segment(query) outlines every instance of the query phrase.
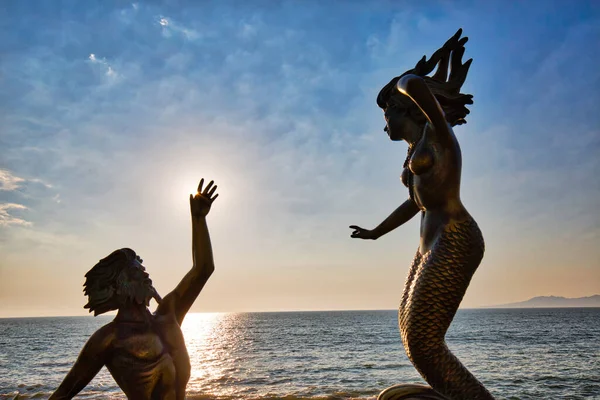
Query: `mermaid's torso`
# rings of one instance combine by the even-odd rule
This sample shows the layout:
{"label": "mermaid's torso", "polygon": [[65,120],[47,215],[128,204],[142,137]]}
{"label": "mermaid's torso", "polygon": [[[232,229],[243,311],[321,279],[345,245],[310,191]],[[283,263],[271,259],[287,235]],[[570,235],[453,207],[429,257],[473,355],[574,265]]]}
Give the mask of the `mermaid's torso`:
{"label": "mermaid's torso", "polygon": [[402,182],[409,187],[409,191],[413,200],[422,211],[420,252],[423,254],[430,250],[446,225],[453,223],[465,221],[471,218],[462,204],[460,197],[461,151],[458,142],[451,131],[450,145],[443,145],[436,140],[434,135],[427,135],[427,129],[433,129],[427,126],[421,140],[416,145],[401,176]]}

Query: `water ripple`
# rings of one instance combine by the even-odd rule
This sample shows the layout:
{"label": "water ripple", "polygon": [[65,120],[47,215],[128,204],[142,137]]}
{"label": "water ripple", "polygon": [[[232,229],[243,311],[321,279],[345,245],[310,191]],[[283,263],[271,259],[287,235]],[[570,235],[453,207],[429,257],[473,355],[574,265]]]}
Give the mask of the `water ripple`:
{"label": "water ripple", "polygon": [[[372,399],[384,388],[398,383],[422,381],[404,354],[397,329],[397,311],[359,311],[351,312],[205,314],[187,315],[183,328],[192,364],[192,374],[188,387],[188,399],[291,399]],[[448,346],[461,360],[499,399],[600,399],[600,349],[600,309],[550,310],[460,310],[447,335]],[[70,318],[42,318],[0,319],[0,399],[47,398],[65,376],[88,337],[111,318],[74,317]],[[104,368],[77,398],[90,399],[125,399]]]}

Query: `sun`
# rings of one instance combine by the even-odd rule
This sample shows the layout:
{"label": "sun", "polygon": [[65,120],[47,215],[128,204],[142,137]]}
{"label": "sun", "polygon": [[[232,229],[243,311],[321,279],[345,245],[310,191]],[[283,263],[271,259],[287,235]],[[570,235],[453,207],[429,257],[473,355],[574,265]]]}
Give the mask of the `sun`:
{"label": "sun", "polygon": [[173,191],[179,197],[187,200],[190,195],[196,195],[198,192],[198,187],[200,179],[204,178],[203,188],[205,188],[210,181],[213,180],[217,183],[216,179],[212,178],[208,176],[204,177],[197,177],[187,176],[185,177],[180,177],[177,181],[177,189]]}
{"label": "sun", "polygon": [[187,210],[189,207],[189,196],[198,194],[198,186],[201,179],[204,178],[203,188],[205,188],[212,179],[217,187],[216,193],[220,194],[217,200],[220,209],[223,207],[230,195],[236,191],[236,181],[233,174],[226,170],[208,169],[203,169],[197,173],[187,171],[175,175],[167,186],[171,189],[167,191],[167,195],[171,204],[176,204],[179,211],[183,207]]}

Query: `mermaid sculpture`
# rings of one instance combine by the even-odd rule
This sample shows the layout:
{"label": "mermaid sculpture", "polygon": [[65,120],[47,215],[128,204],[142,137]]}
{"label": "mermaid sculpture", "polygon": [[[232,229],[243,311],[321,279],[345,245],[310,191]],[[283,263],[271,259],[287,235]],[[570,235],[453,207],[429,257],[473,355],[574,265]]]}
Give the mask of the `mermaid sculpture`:
{"label": "mermaid sculpture", "polygon": [[[352,224],[351,237],[374,240],[397,228],[421,211],[420,245],[410,268],[399,307],[399,326],[405,351],[415,367],[432,388],[421,385],[398,385],[385,390],[378,396],[381,400],[426,398],[430,399],[473,400],[494,399],[486,389],[449,350],[445,342],[445,334],[453,319],[470,281],[484,254],[484,243],[482,235],[475,221],[460,200],[461,150],[451,127],[466,123],[467,104],[472,104],[472,96],[460,93],[460,89],[465,80],[472,60],[462,63],[467,37],[461,38],[461,29],[427,60],[425,55],[413,69],[391,80],[379,93],[376,104],[384,111],[386,126],[384,130],[392,141],[405,140],[408,144],[408,153],[401,178],[409,193],[409,198],[372,231]],[[433,77],[426,76],[438,65]]]}
{"label": "mermaid sculpture", "polygon": [[[191,367],[181,328],[184,317],[214,271],[214,262],[206,218],[217,195],[212,180],[203,191],[204,180],[202,179],[194,196],[190,194],[190,205],[192,220],[192,246],[193,266],[176,287],[161,300],[139,258],[133,250],[127,248],[116,250],[97,264],[87,273],[84,291],[88,296],[88,304],[84,306],[96,316],[111,310],[119,310],[113,321],[96,331],[89,339],[81,351],[75,364],[50,399],[71,399],[88,384],[104,365],[129,399],[162,399],[177,400],[185,398],[186,386],[190,376]],[[152,297],[160,304],[152,315],[147,307]]]}

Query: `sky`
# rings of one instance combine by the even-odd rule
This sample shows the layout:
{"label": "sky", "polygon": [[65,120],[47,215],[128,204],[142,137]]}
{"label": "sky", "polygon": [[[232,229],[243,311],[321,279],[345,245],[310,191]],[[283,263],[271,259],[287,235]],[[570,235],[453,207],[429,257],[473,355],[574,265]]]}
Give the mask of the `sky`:
{"label": "sky", "polygon": [[38,1],[34,3],[9,0],[0,5],[0,269],[0,317],[62,315],[84,315],[83,275],[99,260],[118,248],[131,247],[140,255],[160,294],[168,293],[191,267],[191,229],[188,198],[201,178],[216,180],[219,195],[208,217],[216,269],[191,311],[211,312],[365,309],[392,309],[398,306],[405,277],[419,242],[419,217],[376,241],[351,240],[349,225],[375,227],[409,196],[400,180],[407,144],[386,138],[383,116],[375,101],[377,93],[390,79],[413,67],[423,55],[429,56],[461,27],[469,40],[464,58],[474,58],[463,92],[475,95],[467,124],[454,128],[463,152],[462,201],[483,230],[487,252],[463,300],[462,307],[497,305],[544,295],[576,297],[600,294],[600,111],[600,3],[593,1],[368,1],[171,1],[134,3],[123,1]]}

